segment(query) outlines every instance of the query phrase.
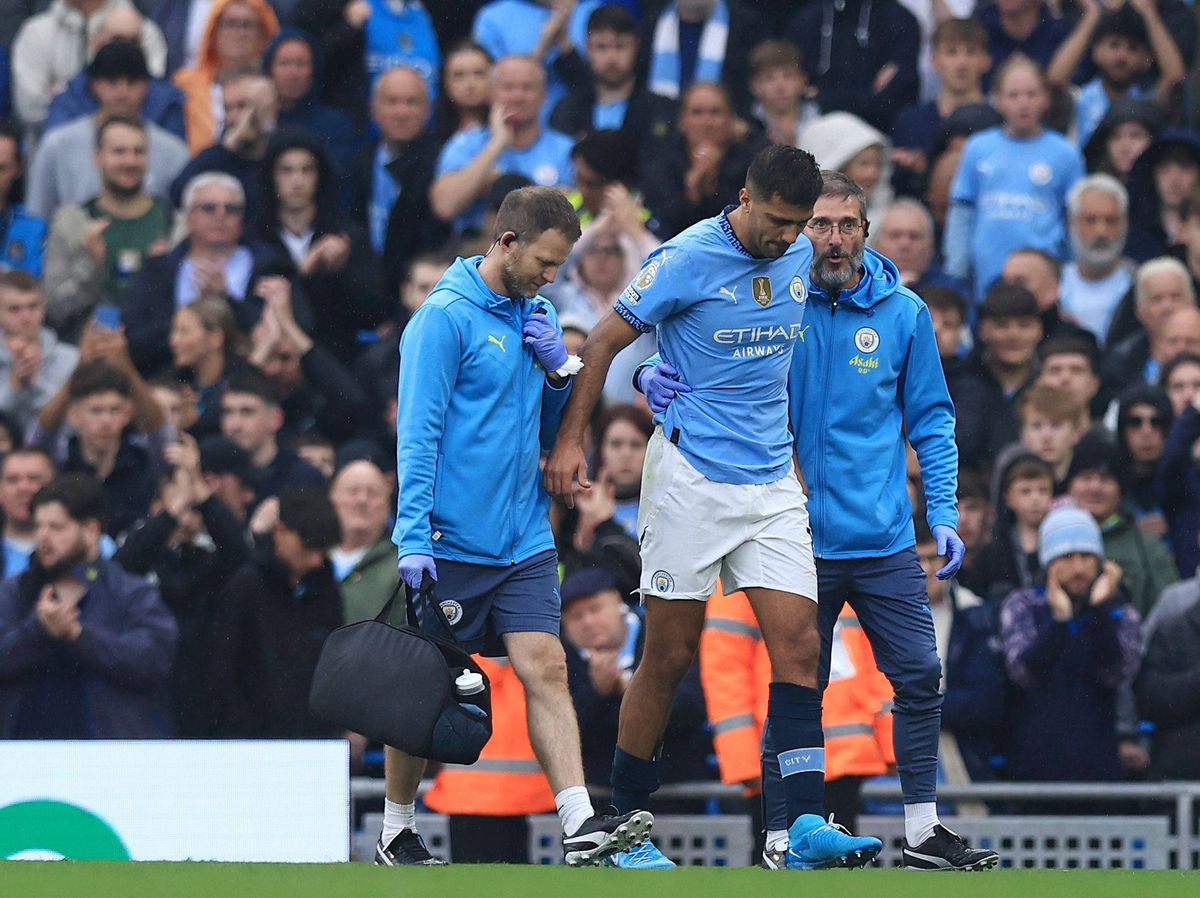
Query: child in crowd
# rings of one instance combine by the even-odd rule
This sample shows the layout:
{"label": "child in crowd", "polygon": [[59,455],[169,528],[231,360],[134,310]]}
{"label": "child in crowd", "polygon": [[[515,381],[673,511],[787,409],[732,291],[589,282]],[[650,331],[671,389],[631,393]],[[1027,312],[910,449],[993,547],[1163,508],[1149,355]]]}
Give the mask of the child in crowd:
{"label": "child in crowd", "polygon": [[1075,448],[1086,429],[1087,413],[1084,405],[1064,391],[1045,385],[1035,385],[1022,398],[1019,404],[1019,413],[1021,424],[1020,441],[1023,446],[1050,466],[1054,477],[1054,491],[1056,495],[1063,492],[1066,476],[1073,457]]}
{"label": "child in crowd", "polygon": [[749,55],[751,93],[755,101],[751,112],[762,125],[773,144],[799,145],[804,130],[809,123],[820,115],[820,109],[814,97],[815,89],[811,86],[798,46],[784,39],[768,39],[757,45]]}
{"label": "child in crowd", "polygon": [[1034,586],[1040,572],[1038,557],[1038,529],[1051,508],[1055,484],[1055,473],[1048,463],[1036,455],[1025,451],[1016,456],[1000,473],[999,508],[992,542],[983,550],[973,573],[976,581],[982,588],[980,595],[991,601],[1000,601],[1015,589]]}

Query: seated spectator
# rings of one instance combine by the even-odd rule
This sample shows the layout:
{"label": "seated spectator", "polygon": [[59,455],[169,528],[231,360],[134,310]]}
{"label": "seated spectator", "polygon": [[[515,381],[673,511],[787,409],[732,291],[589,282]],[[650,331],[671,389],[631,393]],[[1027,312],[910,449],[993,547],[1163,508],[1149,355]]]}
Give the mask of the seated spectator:
{"label": "seated spectator", "polygon": [[[338,468],[337,461],[337,453],[333,442],[322,434],[315,431],[310,431],[299,436],[293,441],[293,449],[300,458],[315,468],[328,480],[332,480]],[[355,444],[351,442],[350,447],[354,448]]]}
{"label": "seated spectator", "polygon": [[171,682],[174,735],[180,738],[206,738],[218,735],[220,713],[211,687],[210,666],[215,649],[213,627],[228,581],[246,560],[248,550],[240,523],[207,484],[201,470],[200,453],[194,439],[183,433],[179,441],[166,447],[163,454],[175,470],[160,488],[153,514],[130,532],[113,560],[132,574],[150,577],[175,618],[179,630],[178,649]]}
{"label": "seated spectator", "polygon": [[1000,284],[990,290],[980,310],[979,343],[958,376],[947,382],[957,410],[956,437],[961,457],[967,464],[978,465],[994,459],[1001,449],[1016,438],[1018,427],[1013,405],[1015,400],[1035,378],[1036,348],[1043,335],[1037,301],[1028,290],[1014,285]]}
{"label": "seated spectator", "polygon": [[855,116],[845,112],[831,112],[809,123],[800,146],[813,154],[820,168],[842,172],[862,188],[867,198],[867,220],[879,220],[891,203],[892,195],[890,180],[890,142],[886,135]]}
{"label": "seated spectator", "polygon": [[1184,351],[1164,365],[1160,376],[1159,385],[1166,394],[1171,405],[1173,415],[1176,419],[1192,401],[1193,397],[1200,391],[1200,354]]}
{"label": "seated spectator", "polygon": [[921,203],[905,196],[892,202],[879,218],[873,222],[872,247],[894,262],[899,270],[902,284],[921,293],[923,287],[931,286],[956,290],[960,285],[940,271],[934,264],[936,248],[934,223],[931,212]]}
{"label": "seated spectator", "polygon": [[44,326],[46,300],[36,280],[25,271],[0,272],[0,406],[0,410],[14,419],[22,431],[27,431],[50,398],[61,389],[75,368],[79,358],[77,347],[59,341],[53,330]]}
{"label": "seated spectator", "polygon": [[341,541],[329,552],[333,575],[339,586],[343,600],[343,616],[347,623],[374,618],[400,582],[396,567],[396,550],[390,539],[391,489],[383,472],[370,461],[358,460],[345,465],[333,478],[329,496],[340,522]]}
{"label": "seated spectator", "polygon": [[23,574],[28,567],[36,545],[32,500],[38,491],[55,477],[55,464],[43,450],[29,448],[17,448],[6,453],[0,464],[0,514],[3,520],[2,529],[3,551],[0,561],[3,565],[2,576],[13,577]]}
{"label": "seated spectator", "polygon": [[815,92],[797,46],[784,39],[770,38],[758,44],[752,51],[749,58],[751,93],[755,101],[751,113],[765,131],[772,143],[796,146],[801,145],[804,129],[821,114],[820,106],[813,96]]}
{"label": "seated spectator", "polygon": [[163,415],[164,426],[172,428],[177,432],[187,430],[193,426],[199,417],[196,396],[190,385],[177,379],[174,372],[168,372],[154,378],[148,382],[152,395],[158,404]]}
{"label": "seated spectator", "polygon": [[799,46],[804,59],[809,59],[822,110],[851,112],[885,133],[890,133],[896,112],[918,100],[918,59],[921,43],[920,27],[913,15],[900,3],[893,0],[849,0],[845,3],[824,0],[802,5],[789,22],[784,34]]}
{"label": "seated spectator", "polygon": [[1125,778],[1118,750],[1116,691],[1136,673],[1141,651],[1138,613],[1129,605],[1120,567],[1106,557],[1100,529],[1088,512],[1065,505],[1048,514],[1039,531],[1039,560],[1047,572],[1045,586],[1018,590],[1006,599],[1001,610],[1001,636],[1008,674],[1017,687],[1008,721],[1008,771],[1011,779],[1045,782],[1105,782]]}
{"label": "seated spectator", "polygon": [[227,738],[319,738],[336,735],[336,729],[312,717],[307,707],[313,674],[325,637],[343,623],[341,600],[326,554],[340,541],[339,521],[323,489],[289,489],[278,499],[264,546],[227,581],[214,624],[214,648],[210,666],[216,702],[221,712],[220,734]]}
{"label": "seated spectator", "polygon": [[959,278],[973,277],[974,296],[982,296],[1000,274],[1010,252],[1028,245],[1062,258],[1067,250],[1066,205],[1069,190],[1084,173],[1079,151],[1061,135],[1043,128],[1042,121],[1050,102],[1042,69],[1023,55],[1008,62],[998,71],[993,88],[993,102],[1004,119],[1004,126],[984,131],[968,138],[951,192],[952,205],[943,238],[947,273]]}
{"label": "seated spectator", "polygon": [[1139,264],[1162,255],[1177,241],[1181,230],[1183,205],[1200,183],[1200,134],[1190,129],[1167,129],[1137,159],[1130,172],[1128,181],[1131,215],[1127,254]]}
{"label": "seated spectator", "polygon": [[[1200,755],[1195,750],[1200,733],[1200,602],[1190,601],[1185,609],[1167,618],[1146,638],[1147,646],[1137,683],[1137,707],[1140,715],[1154,725],[1148,778],[1155,780],[1193,780],[1200,776]],[[1195,582],[1189,580],[1188,587],[1195,593]]]}
{"label": "seated spectator", "polygon": [[1196,309],[1196,296],[1191,278],[1183,264],[1170,257],[1162,257],[1142,264],[1136,271],[1133,293],[1133,316],[1135,320],[1130,332],[1112,347],[1106,357],[1102,374],[1104,400],[1108,401],[1125,388],[1140,383],[1153,383],[1158,380],[1164,364],[1186,346],[1189,316],[1185,315],[1168,328],[1168,321],[1179,312]]}
{"label": "seated spectator", "polygon": [[205,438],[200,444],[201,467],[205,482],[217,498],[231,511],[244,530],[248,522],[249,512],[255,505],[255,488],[261,478],[250,454],[224,435]]}
{"label": "seated spectator", "polygon": [[1109,174],[1126,186],[1133,164],[1152,143],[1162,129],[1163,117],[1158,108],[1148,101],[1129,98],[1119,98],[1114,101],[1083,147],[1084,156],[1088,172]]}
{"label": "seated spectator", "polygon": [[[209,172],[195,177],[184,190],[183,201],[185,239],[168,254],[147,258],[142,270],[129,289],[124,317],[133,356],[142,372],[154,372],[171,364],[168,337],[174,311],[200,297],[216,297],[229,301],[242,331],[249,332],[262,314],[263,302],[257,292],[262,282],[287,270],[286,264],[267,248],[251,243],[243,238],[243,214],[247,205],[244,191],[238,179],[220,172]],[[303,327],[312,327],[312,317],[306,302],[293,291],[292,300]]]}
{"label": "seated spectator", "polygon": [[81,472],[97,478],[104,486],[106,534],[116,539],[146,515],[157,491],[157,478],[167,467],[164,451],[168,435],[162,428],[162,411],[130,361],[120,333],[92,330],[85,337],[79,365],[61,389],[46,403],[30,436],[29,444],[50,453],[61,473]]}
{"label": "seated spectator", "polygon": [[267,303],[262,318],[253,330],[249,361],[266,376],[283,413],[282,439],[287,440],[313,429],[341,442],[357,433],[366,404],[365,392],[328,348],[312,340],[296,322],[291,305],[287,281],[280,279],[270,279],[259,288]]}
{"label": "seated spectator", "polygon": [[542,127],[540,112],[546,96],[545,74],[537,63],[529,57],[510,56],[499,60],[493,69],[492,104],[488,126],[463,132],[452,138],[441,151],[437,162],[436,175],[429,192],[430,205],[435,215],[444,222],[452,222],[459,233],[471,227],[480,227],[482,214],[481,202],[497,175],[509,173],[522,174],[540,186],[571,186],[572,172],[570,163],[571,139],[560,132]]}
{"label": "seated spectator", "polygon": [[1007,702],[1007,680],[998,637],[999,617],[997,603],[988,603],[955,580],[942,580],[935,575],[941,566],[936,543],[922,517],[914,517],[917,539],[916,550],[926,577],[926,585],[943,672],[941,688],[943,695],[939,749],[939,766],[946,782],[983,782],[998,779],[1002,773],[997,762]]}
{"label": "seated spectator", "polygon": [[249,454],[256,469],[255,498],[256,504],[270,497],[276,497],[289,487],[325,489],[325,479],[317,470],[303,461],[290,450],[280,447],[277,437],[284,424],[283,412],[272,383],[263,375],[251,369],[231,378],[221,399],[221,421],[222,433]]}
{"label": "seated spectator", "polygon": [[989,602],[999,603],[1014,590],[1033,587],[1044,575],[1038,560],[1039,527],[1050,511],[1056,483],[1054,471],[1046,461],[1025,449],[998,471],[999,499],[993,539],[981,553],[973,569],[972,579],[981,589],[980,595]]}
{"label": "seated spectator", "polygon": [[1124,187],[1110,175],[1089,175],[1075,183],[1068,195],[1068,226],[1074,259],[1063,266],[1060,295],[1061,307],[1067,316],[1090,331],[1100,345],[1105,345],[1115,313],[1123,298],[1133,285],[1133,266],[1123,256],[1128,229],[1128,196]]}
{"label": "seated spectator", "polygon": [[978,470],[967,466],[959,469],[957,496],[957,509],[959,517],[958,532],[966,547],[967,551],[958,579],[963,585],[976,592],[986,592],[986,588],[974,574],[978,568],[977,559],[990,543],[995,515],[986,481]]}
{"label": "seated spectator", "polygon": [[611,3],[595,8],[587,20],[587,61],[590,78],[573,89],[556,104],[549,118],[550,127],[577,139],[594,130],[621,129],[632,135],[641,154],[647,159],[665,143],[673,130],[676,108],[674,101],[639,86],[637,82],[637,64],[639,49],[637,22],[626,8]]}
{"label": "seated spectator", "polygon": [[[1068,39],[1061,45],[1047,69],[1047,79],[1054,88],[1067,88],[1072,84],[1084,55],[1088,54],[1097,74],[1081,86],[1075,98],[1074,138],[1078,146],[1084,146],[1114,100],[1120,98],[1151,99],[1164,110],[1170,111],[1176,87],[1183,82],[1186,73],[1184,61],[1154,2],[1149,2],[1136,7],[1127,4],[1111,10],[1099,3],[1083,4],[1082,13]],[[1149,90],[1141,83],[1148,70],[1157,65],[1157,80]]]}
{"label": "seated spectator", "polygon": [[491,72],[493,61],[487,51],[470,39],[460,42],[449,49],[444,59],[434,118],[433,134],[439,145],[463,131],[487,125],[491,92]]}
{"label": "seated spectator", "polygon": [[175,311],[168,340],[174,365],[173,380],[186,385],[195,398],[196,416],[186,427],[198,440],[220,432],[221,398],[230,376],[245,369],[245,340],[229,303],[219,297],[201,297]]}
{"label": "seated spectator", "polygon": [[280,133],[269,146],[263,164],[268,179],[258,223],[261,243],[272,248],[277,256],[291,262],[288,274],[298,282],[315,315],[314,333],[320,335],[322,344],[344,362],[352,358],[360,347],[357,342],[359,331],[372,330],[384,321],[389,311],[379,259],[372,248],[367,230],[344,218],[339,203],[337,174],[316,138],[300,132]]}
{"label": "seated spectator", "polygon": [[1120,395],[1117,420],[1117,439],[1119,448],[1120,482],[1126,505],[1143,531],[1157,537],[1166,537],[1168,527],[1156,489],[1156,469],[1165,448],[1165,440],[1174,416],[1169,399],[1160,388],[1148,385],[1132,387]]}
{"label": "seated spectator", "polygon": [[697,80],[683,93],[677,127],[679,133],[659,157],[648,163],[642,173],[642,196],[656,223],[655,235],[666,240],[700,220],[716,215],[727,205],[734,202],[745,180],[745,172],[755,153],[765,145],[765,138],[755,134],[739,137],[741,128],[727,90],[720,84]]}
{"label": "seated spectator", "polygon": [[[33,157],[28,178],[26,199],[31,212],[47,221],[51,220],[59,206],[66,204],[83,204],[101,193],[101,177],[94,158],[98,125],[110,118],[138,118],[149,86],[149,74],[140,49],[126,42],[116,41],[102,47],[87,69],[89,85],[100,103],[94,115],[81,118],[54,130],[41,141]],[[172,181],[188,161],[187,147],[179,138],[152,123],[147,123],[147,167],[143,188],[148,194],[165,196]]]}
{"label": "seated spectator", "polygon": [[0,270],[23,270],[38,278],[42,274],[43,252],[47,229],[45,221],[32,215],[19,201],[16,189],[24,173],[24,162],[21,150],[22,139],[17,128],[0,123]]}
{"label": "seated spectator", "polygon": [[1010,58],[1019,55],[1032,60],[1043,70],[1050,65],[1055,53],[1070,33],[1071,23],[1055,13],[1045,0],[997,0],[997,2],[980,7],[976,17],[987,33],[991,68],[984,79],[984,90],[997,81],[997,73]]}
{"label": "seated spectator", "polygon": [[966,303],[962,296],[955,291],[944,287],[929,287],[922,291],[922,296],[930,312],[943,369],[948,381],[959,376],[964,361],[959,354],[966,320]]}
{"label": "seated spectator", "polygon": [[1010,254],[1003,267],[1001,277],[1004,282],[1021,286],[1033,294],[1037,301],[1043,328],[1043,340],[1060,337],[1081,338],[1095,343],[1095,339],[1089,332],[1063,316],[1060,300],[1062,269],[1061,263],[1053,256],[1043,250],[1027,247],[1016,250]]}
{"label": "seated spectator", "polygon": [[376,82],[371,104],[371,115],[380,135],[379,140],[360,154],[352,174],[350,212],[354,221],[366,228],[376,254],[383,260],[384,289],[387,296],[395,296],[405,272],[414,256],[440,247],[448,234],[448,227],[431,212],[429,195],[439,152],[439,144],[426,130],[430,104],[424,83],[413,69],[398,67],[382,75]]}
{"label": "seated spectator", "polygon": [[267,44],[279,30],[279,23],[270,5],[263,0],[213,0],[208,11],[194,64],[175,73],[174,82],[185,95],[185,120],[189,152],[195,154],[217,141],[227,129],[225,119],[227,107],[223,99],[223,79],[232,73],[259,69]]}
{"label": "seated spectator", "polygon": [[[1024,450],[1030,451],[1053,468],[1055,481],[1054,490],[1055,496],[1065,491],[1067,478],[1076,446],[1087,430],[1087,408],[1064,391],[1040,384],[1034,386],[1023,394],[1018,404],[1020,420],[1020,443]],[[1003,459],[1002,455],[997,461],[998,466]]]}
{"label": "seated spectator", "polygon": [[1181,405],[1172,400],[1176,411],[1175,420],[1168,433],[1157,475],[1158,495],[1168,522],[1168,540],[1181,576],[1190,576],[1200,565],[1200,547],[1197,543],[1197,535],[1200,531],[1200,470],[1195,461],[1200,448],[1200,357],[1191,356],[1178,359],[1173,370],[1189,369],[1191,397]]}
{"label": "seated spectator", "polygon": [[5,672],[0,692],[0,736],[6,739],[140,739],[168,736],[166,691],[174,657],[178,628],[154,586],[100,556],[105,491],[92,477],[76,474],[56,478],[37,492],[32,501],[37,545],[28,570],[0,582],[0,652]]}
{"label": "seated spectator", "polygon": [[1144,619],[1163,590],[1178,579],[1173,558],[1162,540],[1142,531],[1125,505],[1122,488],[1119,450],[1105,433],[1092,433],[1085,436],[1076,447],[1066,482],[1067,494],[1077,506],[1093,515],[1102,532],[1106,557],[1120,565],[1124,575],[1123,582],[1128,592],[1130,602]]}
{"label": "seated spectator", "polygon": [[[163,77],[165,72],[161,65],[155,65],[152,52],[143,47],[152,74],[145,99],[139,112],[139,117],[155,124],[182,140],[186,140],[183,111],[184,97],[177,87]],[[86,70],[71,78],[51,100],[42,131],[43,136],[51,130],[81,117],[94,115],[100,103],[92,91]],[[93,54],[110,41],[121,40],[137,42],[143,19],[133,5],[119,5],[112,8],[102,23],[100,30],[92,40]]]}
{"label": "seated spectator", "polygon": [[939,89],[936,98],[899,110],[891,132],[893,146],[892,159],[895,170],[893,183],[899,193],[920,196],[932,161],[932,154],[939,130],[951,114],[963,105],[986,103],[982,88],[982,78],[992,65],[987,48],[987,34],[976,20],[955,18],[941,21],[933,31],[931,38],[931,64],[938,77]]}
{"label": "seated spectator", "polygon": [[[118,7],[133,5],[124,0],[106,0],[96,3],[85,0],[63,0],[51,9],[27,19],[12,44],[13,90],[16,110],[22,122],[35,134],[42,128],[52,98],[84,68],[88,56],[95,48],[90,39],[103,29],[106,21]],[[165,74],[166,47],[162,33],[152,21],[140,20],[138,44],[155,75],[160,77]]]}
{"label": "seated spectator", "polygon": [[100,192],[83,203],[60,206],[54,216],[46,258],[46,290],[49,302],[47,311],[52,322],[61,334],[77,336],[98,305],[110,305],[122,310],[129,286],[141,269],[145,257],[169,252],[174,216],[169,202],[146,192],[145,185],[148,163],[148,136],[146,126],[139,120],[111,117],[97,127],[93,159],[100,176]]}
{"label": "seated spectator", "polygon": [[1085,426],[1090,426],[1092,413],[1101,414],[1103,409],[1095,408],[1095,402],[1101,384],[1097,368],[1098,362],[1094,342],[1084,338],[1052,337],[1042,342],[1038,348],[1040,364],[1037,383],[1055,388],[1064,392],[1085,409]]}

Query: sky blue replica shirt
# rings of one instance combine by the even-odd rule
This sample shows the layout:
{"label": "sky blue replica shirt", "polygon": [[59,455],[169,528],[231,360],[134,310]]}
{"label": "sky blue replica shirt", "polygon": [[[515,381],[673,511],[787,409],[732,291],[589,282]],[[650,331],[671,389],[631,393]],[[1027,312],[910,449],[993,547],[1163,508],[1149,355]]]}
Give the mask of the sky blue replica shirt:
{"label": "sky blue replica shirt", "polygon": [[804,283],[813,255],[811,242],[802,235],[788,252],[776,259],[756,259],[740,244],[727,217],[729,210],[692,226],[656,250],[615,304],[616,312],[643,333],[656,328],[659,353],[678,368],[681,378],[694,392],[679,395],[656,421],[694,467],[710,480],[728,483],[771,483],[791,470],[792,440],[788,420],[787,380],[794,345],[801,336],[807,291]]}
{"label": "sky blue replica shirt", "polygon": [[372,11],[364,27],[366,46],[365,60],[370,90],[381,73],[399,65],[406,65],[418,71],[426,82],[431,100],[436,100],[441,63],[440,49],[430,14],[418,0],[407,0],[398,8],[386,0],[370,0]]}
{"label": "sky blue replica shirt", "polygon": [[993,127],[969,137],[951,191],[951,202],[973,209],[969,251],[976,295],[982,295],[1001,272],[1005,261],[1012,251],[1026,247],[1041,249],[1062,260],[1068,257],[1066,198],[1071,186],[1085,174],[1080,152],[1062,135],[1045,129],[1033,139],[1017,139],[1007,134],[1002,127]]}

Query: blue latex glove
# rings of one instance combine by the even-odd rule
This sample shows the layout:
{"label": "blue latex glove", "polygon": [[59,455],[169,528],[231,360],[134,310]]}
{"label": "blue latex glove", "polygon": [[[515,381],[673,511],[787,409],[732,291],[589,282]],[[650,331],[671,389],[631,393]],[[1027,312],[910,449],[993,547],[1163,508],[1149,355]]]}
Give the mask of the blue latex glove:
{"label": "blue latex glove", "polygon": [[661,361],[652,366],[643,367],[637,375],[638,387],[645,396],[652,411],[657,415],[664,412],[678,394],[691,392],[693,388],[679,380],[677,370],[669,362]]}
{"label": "blue latex glove", "polygon": [[426,573],[433,582],[438,581],[434,558],[428,555],[420,554],[410,554],[400,558],[398,564],[398,570],[403,581],[414,590],[420,590]]}
{"label": "blue latex glove", "polygon": [[944,580],[953,577],[960,570],[966,551],[966,547],[954,528],[947,525],[935,525],[932,529],[932,534],[936,541],[938,555],[948,557],[948,563],[935,573],[938,579]]}
{"label": "blue latex glove", "polygon": [[557,329],[546,314],[534,314],[525,320],[523,328],[524,344],[531,347],[538,361],[547,372],[556,372],[567,362],[568,354],[562,338]]}

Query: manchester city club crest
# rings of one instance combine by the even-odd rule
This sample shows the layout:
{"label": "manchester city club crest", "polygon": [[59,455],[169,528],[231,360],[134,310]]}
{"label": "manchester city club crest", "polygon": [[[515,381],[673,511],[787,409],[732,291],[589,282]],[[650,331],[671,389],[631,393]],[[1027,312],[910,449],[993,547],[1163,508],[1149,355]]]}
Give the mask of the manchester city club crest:
{"label": "manchester city club crest", "polygon": [[773,297],[772,285],[769,277],[765,276],[760,276],[752,278],[752,293],[753,297],[758,304],[763,307],[767,306]]}
{"label": "manchester city club crest", "polygon": [[866,353],[872,353],[879,347],[880,339],[878,334],[873,328],[867,327],[862,327],[855,333],[854,340],[856,348],[861,352]]}
{"label": "manchester city club crest", "polygon": [[461,604],[454,600],[444,600],[439,603],[440,607],[444,614],[449,624],[453,626],[460,622],[463,616],[463,609]]}
{"label": "manchester city club crest", "polygon": [[794,276],[789,285],[789,294],[794,301],[798,303],[802,303],[806,300],[807,292],[803,278],[799,276]]}
{"label": "manchester city club crest", "polygon": [[664,570],[657,570],[652,576],[651,584],[654,590],[660,593],[670,593],[674,588],[674,581],[672,576]]}

